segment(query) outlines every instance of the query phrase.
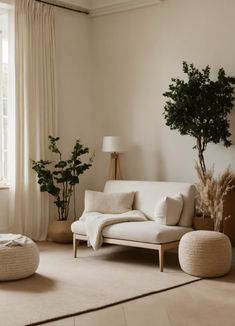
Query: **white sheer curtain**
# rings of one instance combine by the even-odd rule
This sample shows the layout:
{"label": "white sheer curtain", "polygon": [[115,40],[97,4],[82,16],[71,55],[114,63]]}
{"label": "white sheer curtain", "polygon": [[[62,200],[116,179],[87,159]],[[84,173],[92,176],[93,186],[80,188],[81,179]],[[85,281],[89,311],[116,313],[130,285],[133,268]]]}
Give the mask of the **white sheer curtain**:
{"label": "white sheer curtain", "polygon": [[10,205],[10,231],[24,234],[36,240],[44,240],[47,235],[47,230],[49,218],[49,200],[48,195],[40,192],[38,187],[36,175],[31,166],[32,160],[49,159],[48,146],[48,135],[56,135],[56,116],[55,93],[55,24],[53,7],[33,0],[15,0],[15,7],[16,71],[16,160],[15,183],[11,192]]}

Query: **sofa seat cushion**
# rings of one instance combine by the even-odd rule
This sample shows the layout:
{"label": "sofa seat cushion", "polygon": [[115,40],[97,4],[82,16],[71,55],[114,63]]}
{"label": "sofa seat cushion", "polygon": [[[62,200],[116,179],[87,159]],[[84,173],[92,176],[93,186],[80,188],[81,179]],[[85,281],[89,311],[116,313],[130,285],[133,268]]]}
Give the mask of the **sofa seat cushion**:
{"label": "sofa seat cushion", "polygon": [[[182,236],[188,232],[192,231],[192,228],[176,226],[171,226],[163,225],[159,224],[154,221],[145,221],[141,222],[126,222],[113,224],[108,226],[104,228],[103,233],[104,238],[109,238],[125,240],[141,242],[152,243],[165,243],[180,240]],[[77,234],[86,235],[85,222],[83,221],[76,221],[71,225],[72,232]]]}

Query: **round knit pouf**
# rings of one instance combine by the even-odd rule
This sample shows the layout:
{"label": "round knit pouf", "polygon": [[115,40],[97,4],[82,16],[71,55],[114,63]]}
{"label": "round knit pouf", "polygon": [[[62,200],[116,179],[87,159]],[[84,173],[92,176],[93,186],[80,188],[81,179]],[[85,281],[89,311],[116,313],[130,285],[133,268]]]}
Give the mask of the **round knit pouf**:
{"label": "round knit pouf", "polygon": [[186,234],[181,238],[179,246],[179,259],[180,265],[183,271],[191,275],[201,277],[216,277],[224,275],[230,271],[232,260],[232,250],[230,241],[228,237],[224,234],[218,232],[212,231],[194,231]]}
{"label": "round knit pouf", "polygon": [[[39,264],[39,251],[37,246],[30,238],[19,235],[7,234],[0,237],[0,282],[1,281],[14,280],[18,279],[25,278],[33,274],[36,270]],[[9,236],[9,242],[7,242],[7,236]],[[4,236],[4,241],[1,240]]]}

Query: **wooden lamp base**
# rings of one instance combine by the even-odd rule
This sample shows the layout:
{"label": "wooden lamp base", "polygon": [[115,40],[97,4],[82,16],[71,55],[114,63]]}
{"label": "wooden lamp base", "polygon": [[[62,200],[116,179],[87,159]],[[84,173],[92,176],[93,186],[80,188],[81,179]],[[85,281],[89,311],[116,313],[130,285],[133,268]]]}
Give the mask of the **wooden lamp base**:
{"label": "wooden lamp base", "polygon": [[120,161],[119,154],[115,152],[113,152],[110,157],[109,172],[109,179],[112,180],[122,179],[120,165]]}

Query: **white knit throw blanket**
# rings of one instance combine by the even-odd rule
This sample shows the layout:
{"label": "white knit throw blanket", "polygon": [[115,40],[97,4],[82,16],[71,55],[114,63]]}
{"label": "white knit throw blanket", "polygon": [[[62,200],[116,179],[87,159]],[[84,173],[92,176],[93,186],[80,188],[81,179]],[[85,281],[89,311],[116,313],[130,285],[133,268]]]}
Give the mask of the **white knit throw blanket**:
{"label": "white knit throw blanket", "polygon": [[10,247],[17,246],[25,246],[27,244],[28,240],[28,238],[20,234],[12,234],[8,233],[10,234],[0,234],[0,246]]}
{"label": "white knit throw blanket", "polygon": [[140,221],[144,221],[148,219],[144,215],[141,211],[136,210],[132,210],[121,214],[104,214],[97,212],[90,212],[84,213],[83,218],[83,220],[85,220],[86,231],[88,239],[88,245],[92,246],[94,250],[96,250],[101,247],[101,246],[103,242],[103,237],[102,232],[104,228],[105,227],[112,224],[124,222]]}

